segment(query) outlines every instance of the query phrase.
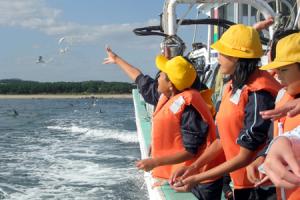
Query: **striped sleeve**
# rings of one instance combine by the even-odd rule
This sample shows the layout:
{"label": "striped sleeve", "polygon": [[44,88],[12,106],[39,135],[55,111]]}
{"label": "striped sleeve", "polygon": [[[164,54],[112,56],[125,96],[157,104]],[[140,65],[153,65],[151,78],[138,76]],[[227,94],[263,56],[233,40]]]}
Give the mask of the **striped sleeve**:
{"label": "striped sleeve", "polygon": [[249,150],[254,151],[258,149],[262,145],[266,142],[268,135],[268,131],[271,124],[271,120],[267,120],[263,119],[259,113],[260,111],[269,110],[274,108],[274,97],[269,93],[265,91],[258,91],[250,93],[248,98],[248,102],[245,108],[244,128],[240,132],[239,136],[237,139],[237,144]]}
{"label": "striped sleeve", "polygon": [[268,137],[266,143],[264,147],[261,151],[258,152],[257,157],[262,156],[266,156],[266,153],[269,145],[273,139],[274,126],[274,122],[272,122],[269,129],[268,133]]}

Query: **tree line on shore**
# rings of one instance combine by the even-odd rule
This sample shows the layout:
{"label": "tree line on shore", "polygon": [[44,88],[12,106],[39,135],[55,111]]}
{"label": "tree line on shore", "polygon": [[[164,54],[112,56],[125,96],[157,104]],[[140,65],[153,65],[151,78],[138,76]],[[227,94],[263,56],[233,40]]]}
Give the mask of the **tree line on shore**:
{"label": "tree line on shore", "polygon": [[132,83],[116,82],[94,81],[74,82],[46,82],[26,81],[18,79],[7,79],[3,80],[0,80],[0,94],[126,94],[131,93],[131,90],[136,87]]}

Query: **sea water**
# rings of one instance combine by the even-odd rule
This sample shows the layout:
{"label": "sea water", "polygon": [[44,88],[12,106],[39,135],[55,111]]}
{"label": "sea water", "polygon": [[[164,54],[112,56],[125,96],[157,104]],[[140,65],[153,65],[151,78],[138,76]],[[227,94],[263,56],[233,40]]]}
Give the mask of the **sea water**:
{"label": "sea water", "polygon": [[136,130],[133,104],[132,99],[31,99],[29,100],[0,100],[0,199],[24,200],[45,199],[104,199],[147,199],[147,193],[143,185],[143,174],[135,168],[135,161],[140,158],[140,154]]}

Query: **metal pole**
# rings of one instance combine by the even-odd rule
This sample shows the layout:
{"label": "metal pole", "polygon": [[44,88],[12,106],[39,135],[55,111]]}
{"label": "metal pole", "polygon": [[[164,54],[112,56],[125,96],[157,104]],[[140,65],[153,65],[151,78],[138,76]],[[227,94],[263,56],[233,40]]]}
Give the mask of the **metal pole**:
{"label": "metal pole", "polygon": [[252,5],[247,5],[248,7],[248,14],[247,12],[248,16],[247,21],[248,19],[247,24],[249,27],[251,24],[251,14],[252,16],[251,9],[252,11],[251,6]]}
{"label": "metal pole", "polygon": [[[194,31],[192,43],[195,43],[196,39],[196,35],[198,31],[198,26],[199,25],[195,24],[194,29]],[[195,19],[199,19],[199,16],[200,10],[197,10],[197,18]]]}
{"label": "metal pole", "polygon": [[[297,12],[300,12],[300,0],[297,0]],[[300,19],[298,17],[298,27],[300,30]]]}
{"label": "metal pole", "polygon": [[280,4],[279,0],[276,0],[276,14],[279,14],[281,10],[280,9]]}
{"label": "metal pole", "polygon": [[238,24],[240,20],[239,13],[239,3],[234,3],[234,22]]}

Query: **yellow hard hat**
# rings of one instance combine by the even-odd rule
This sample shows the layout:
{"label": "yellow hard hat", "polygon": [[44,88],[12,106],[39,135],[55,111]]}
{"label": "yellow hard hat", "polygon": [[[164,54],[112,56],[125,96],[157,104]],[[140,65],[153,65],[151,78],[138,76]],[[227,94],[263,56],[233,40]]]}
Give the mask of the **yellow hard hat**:
{"label": "yellow hard hat", "polygon": [[181,91],[187,88],[191,87],[191,86],[194,82],[195,81],[197,72],[196,71],[192,64],[185,59],[185,58],[181,56],[177,56],[169,60],[165,57],[161,55],[160,55],[156,57],[156,64],[158,69],[167,74],[168,77],[177,90]]}
{"label": "yellow hard hat", "polygon": [[288,65],[296,63],[300,63],[300,33],[294,33],[279,40],[276,47],[276,56],[273,62],[272,62],[267,65],[261,67],[260,69],[262,70],[266,70],[278,68]]}
{"label": "yellow hard hat", "polygon": [[227,31],[226,30],[218,41],[211,45],[211,49],[212,48],[216,50],[222,54],[238,58],[260,58],[263,54],[262,46],[258,32],[252,27],[243,25],[243,24],[232,25]]}

